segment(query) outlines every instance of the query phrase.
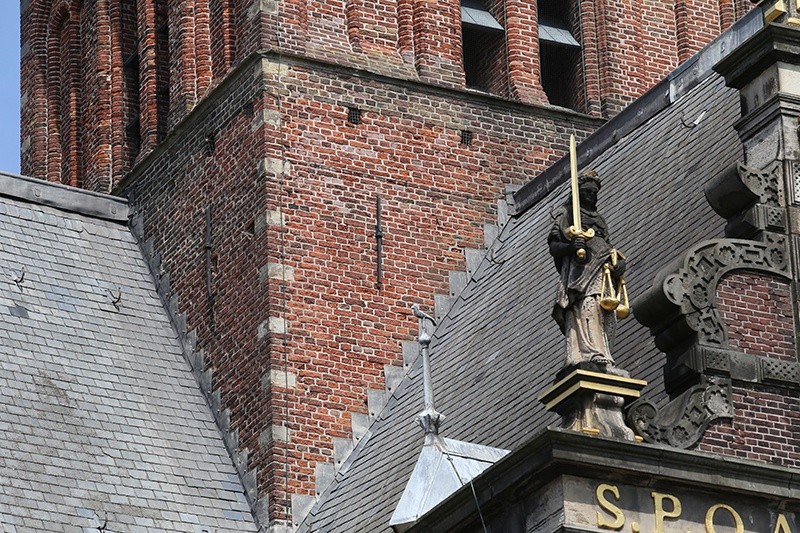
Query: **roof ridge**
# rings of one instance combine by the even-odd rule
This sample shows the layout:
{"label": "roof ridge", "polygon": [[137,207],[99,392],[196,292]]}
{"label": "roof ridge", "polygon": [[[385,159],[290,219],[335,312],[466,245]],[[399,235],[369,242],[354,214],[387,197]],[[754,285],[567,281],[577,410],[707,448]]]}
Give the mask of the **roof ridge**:
{"label": "roof ridge", "polygon": [[129,207],[126,199],[106,194],[94,192],[30,177],[0,171],[0,196],[25,201],[87,216],[115,222],[127,223],[129,214]]}

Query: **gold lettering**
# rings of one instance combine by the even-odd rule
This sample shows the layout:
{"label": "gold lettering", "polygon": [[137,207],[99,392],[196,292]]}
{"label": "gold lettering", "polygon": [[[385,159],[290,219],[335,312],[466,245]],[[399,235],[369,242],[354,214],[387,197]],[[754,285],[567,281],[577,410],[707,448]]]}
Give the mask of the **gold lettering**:
{"label": "gold lettering", "polygon": [[779,514],[777,519],[775,528],[773,533],[792,533],[792,531],[787,521],[787,520],[783,514]]}
{"label": "gold lettering", "polygon": [[605,495],[606,492],[611,492],[618,501],[620,496],[617,486],[606,484],[599,484],[596,490],[596,496],[597,502],[601,508],[613,516],[614,520],[611,522],[607,516],[598,511],[597,513],[597,527],[615,530],[621,529],[626,521],[620,508],[608,501]]}
{"label": "gold lettering", "polygon": [[722,509],[728,511],[735,521],[735,533],[744,533],[744,526],[740,515],[730,506],[723,504],[716,504],[708,509],[705,519],[705,523],[706,533],[716,533],[713,523],[714,516],[717,510]]}
{"label": "gold lettering", "polygon": [[[662,493],[652,492],[651,495],[654,501],[655,511],[654,515],[655,521],[655,533],[665,533],[664,524],[664,519],[669,518],[676,518],[682,513],[682,508],[679,499],[671,495]],[[672,511],[665,511],[663,504],[664,500],[669,500],[672,505]]]}

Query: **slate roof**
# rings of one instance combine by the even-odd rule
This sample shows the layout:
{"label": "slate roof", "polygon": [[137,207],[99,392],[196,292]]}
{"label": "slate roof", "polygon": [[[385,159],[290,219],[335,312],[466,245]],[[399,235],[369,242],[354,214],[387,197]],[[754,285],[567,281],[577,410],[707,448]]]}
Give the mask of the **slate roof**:
{"label": "slate roof", "polygon": [[[436,331],[431,348],[432,371],[438,410],[448,417],[441,430],[442,436],[483,445],[513,450],[558,419],[536,400],[563,365],[564,338],[550,315],[558,279],[545,241],[552,223],[551,210],[565,202],[567,194],[563,164],[516,194],[522,211],[510,219],[472,279]],[[732,124],[740,117],[738,92],[725,87],[723,79],[708,70],[724,48],[731,49],[760,26],[760,20],[750,16],[733,30],[745,33],[724,36],[726,46],[713,45],[687,66],[652,91],[629,112],[610,122],[582,147],[583,159],[603,177],[598,206],[609,223],[612,242],[628,256],[628,287],[632,298],[649,286],[658,270],[693,243],[722,235],[724,221],[712,212],[703,195],[703,184],[742,158],[741,144]],[[422,432],[414,427],[414,416],[421,406],[421,364],[417,361],[323,496],[302,525],[299,531],[391,531],[388,524],[423,444]],[[647,330],[631,318],[620,324],[615,355],[619,366],[649,383],[643,395],[663,400],[662,355],[657,351]],[[545,183],[544,193],[537,200],[534,188]],[[649,120],[630,126],[645,112]]]}
{"label": "slate roof", "polygon": [[106,532],[238,532],[257,531],[242,486],[210,410],[192,374],[136,240],[126,225],[127,205],[121,200],[19,177],[0,174],[0,456],[0,532],[97,532],[104,523]]}

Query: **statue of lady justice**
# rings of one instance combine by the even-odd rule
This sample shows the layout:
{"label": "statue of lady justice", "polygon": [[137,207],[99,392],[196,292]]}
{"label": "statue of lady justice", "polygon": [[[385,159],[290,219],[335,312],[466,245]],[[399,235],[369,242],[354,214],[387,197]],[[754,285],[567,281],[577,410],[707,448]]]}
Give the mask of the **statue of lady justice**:
{"label": "statue of lady justice", "polygon": [[548,237],[549,249],[561,277],[552,314],[566,337],[566,356],[565,367],[572,367],[581,363],[592,363],[605,368],[614,364],[612,351],[616,330],[616,319],[628,317],[629,310],[624,279],[625,261],[622,255],[611,246],[607,223],[597,210],[597,197],[601,184],[596,171],[586,171],[578,177],[573,136],[571,142],[572,187],[570,201],[553,212],[554,222]]}

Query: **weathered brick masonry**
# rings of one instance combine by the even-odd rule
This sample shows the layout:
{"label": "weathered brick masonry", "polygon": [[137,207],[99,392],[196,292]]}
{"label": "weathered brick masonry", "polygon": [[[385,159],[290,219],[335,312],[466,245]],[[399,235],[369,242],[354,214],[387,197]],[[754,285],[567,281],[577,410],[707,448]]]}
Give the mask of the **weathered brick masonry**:
{"label": "weathered brick masonry", "polygon": [[[800,417],[800,402],[795,393],[787,391],[786,386],[750,383],[734,380],[732,391],[733,419],[713,423],[698,444],[700,450],[747,459],[762,461],[789,467],[797,467],[800,462],[800,432],[798,424]],[[781,368],[781,362],[797,363],[795,327],[790,284],[776,276],[747,270],[730,272],[721,279],[716,289],[716,306],[726,327],[729,347]]]}
{"label": "weathered brick masonry", "polygon": [[[127,189],[140,209],[189,320],[189,329],[196,328],[242,446],[251,449],[251,465],[259,469],[261,490],[269,494],[274,516],[282,519],[291,494],[315,495],[317,462],[332,462],[333,438],[352,439],[352,413],[367,415],[367,389],[384,390],[384,366],[402,364],[401,341],[413,338],[415,326],[407,317],[411,302],[431,303],[433,293],[447,293],[449,271],[464,270],[463,247],[482,247],[485,223],[496,222],[496,205],[505,184],[524,182],[530,169],[543,169],[553,160],[572,127],[585,135],[596,123],[568,114],[520,106],[493,99],[387,80],[270,54],[247,62],[196,111],[202,117],[186,121],[182,135],[169,140],[137,168]],[[381,196],[384,238],[383,284],[377,289],[375,229],[376,196]],[[207,297],[204,256],[205,211],[212,205],[212,298]],[[361,109],[361,124],[348,123],[348,107]],[[470,145],[460,143],[463,129],[475,134]],[[217,139],[212,152],[208,138]]]}
{"label": "weathered brick masonry", "polygon": [[774,386],[747,384],[738,384],[733,386],[732,395],[734,415],[733,420],[714,422],[707,430],[698,445],[699,450],[722,455],[765,462],[788,467],[797,468],[800,463],[800,434],[797,429],[800,422],[800,400],[796,395],[788,394],[785,388]]}
{"label": "weathered brick masonry", "polygon": [[[746,2],[723,2],[704,14],[690,0],[675,8],[660,2],[585,0],[570,3],[570,29],[584,47],[571,86],[574,111],[549,106],[540,81],[536,2],[487,2],[487,8],[507,30],[496,58],[486,64],[492,95],[465,88],[459,3],[400,0],[325,2],[311,6],[304,1],[165,0],[109,1],[34,0],[23,6],[23,173],[103,191],[113,190],[131,196],[187,317],[198,338],[242,448],[250,449],[250,466],[257,469],[260,494],[269,501],[271,521],[291,519],[292,495],[315,495],[318,463],[333,463],[334,439],[353,439],[353,416],[367,416],[368,390],[384,390],[386,366],[402,365],[401,343],[416,334],[407,309],[415,301],[431,308],[433,293],[448,293],[448,273],[465,268],[463,249],[483,246],[484,224],[497,222],[497,201],[504,197],[504,186],[525,183],[564,153],[569,132],[583,138],[746,11]],[[383,209],[383,286],[376,285],[375,209],[378,195]]]}
{"label": "weathered brick masonry", "polygon": [[717,287],[717,307],[728,331],[729,346],[750,355],[763,356],[784,361],[797,361],[796,348],[795,329],[790,286],[789,283],[776,277],[754,272],[740,271],[725,275]]}
{"label": "weathered brick masonry", "polygon": [[[463,88],[461,20],[457,2],[413,2],[409,0],[326,2],[311,7],[303,0],[270,1],[198,0],[139,0],[80,2],[76,0],[33,0],[22,5],[22,168],[29,174],[97,190],[110,190],[123,176],[190,112],[209,90],[227,76],[231,66],[259,49],[272,48],[403,79],[413,79],[441,86]],[[746,0],[720,0],[718,7],[687,0],[672,4],[609,0],[574,0],[565,7],[569,29],[583,45],[569,90],[573,107],[594,116],[610,117],[746,12],[750,5]],[[536,2],[490,1],[486,6],[507,32],[493,50],[494,58],[484,64],[491,92],[526,103],[547,104],[539,77],[540,65]]]}

